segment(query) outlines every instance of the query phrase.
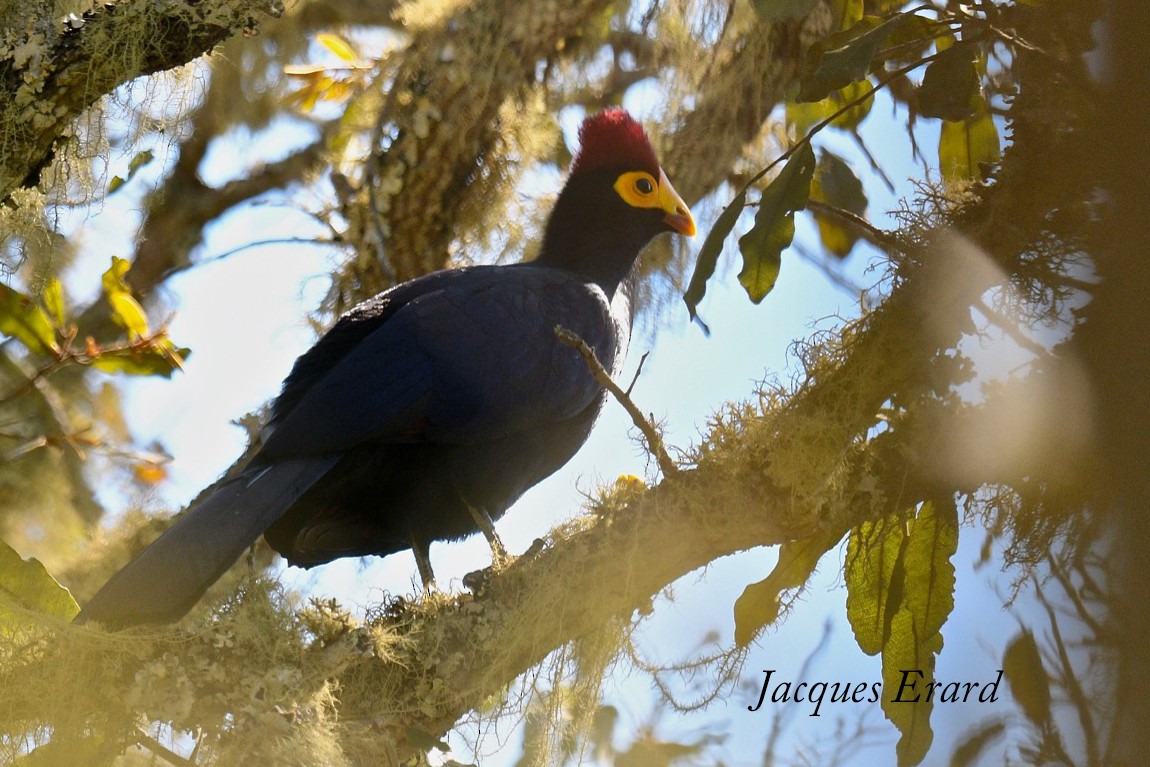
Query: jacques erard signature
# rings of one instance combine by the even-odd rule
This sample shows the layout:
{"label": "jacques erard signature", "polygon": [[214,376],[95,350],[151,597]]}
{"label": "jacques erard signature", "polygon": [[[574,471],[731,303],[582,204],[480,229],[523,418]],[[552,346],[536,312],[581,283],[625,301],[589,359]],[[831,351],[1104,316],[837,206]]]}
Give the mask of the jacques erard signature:
{"label": "jacques erard signature", "polygon": [[[878,702],[882,694],[882,682],[776,682],[772,684],[773,669],[766,669],[763,683],[757,703],[746,708],[752,712],[759,711],[766,700],[776,703],[810,703],[815,705],[810,716],[818,716],[823,703],[849,703]],[[999,669],[992,681],[945,682],[941,681],[923,682],[924,671],[916,669],[901,670],[901,681],[889,702],[896,703],[930,702],[939,703],[997,702],[1003,671]]]}

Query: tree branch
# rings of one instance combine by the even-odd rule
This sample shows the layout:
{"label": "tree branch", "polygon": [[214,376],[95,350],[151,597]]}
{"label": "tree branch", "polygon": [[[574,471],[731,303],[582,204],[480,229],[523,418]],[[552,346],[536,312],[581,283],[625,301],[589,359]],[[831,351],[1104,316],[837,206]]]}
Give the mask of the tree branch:
{"label": "tree branch", "polygon": [[252,33],[261,18],[278,15],[281,9],[276,0],[204,0],[200,2],[157,4],[148,0],[124,0],[97,5],[81,17],[62,20],[50,16],[56,6],[46,5],[46,14],[26,27],[32,31],[19,49],[0,49],[0,125],[4,125],[5,144],[0,156],[0,200],[6,200],[14,188],[38,184],[40,172],[53,157],[55,144],[79,114],[119,86],[138,77],[177,67],[198,57],[236,33]]}
{"label": "tree branch", "polygon": [[679,468],[667,453],[660,434],[625,391],[617,385],[598,360],[593,349],[580,337],[572,331],[561,326],[555,326],[555,333],[561,342],[577,350],[584,359],[594,378],[621,404],[631,417],[633,422],[643,435],[647,443],[649,452],[655,457],[664,477],[673,477],[679,473]]}
{"label": "tree branch", "polygon": [[167,277],[192,265],[191,252],[200,243],[206,225],[233,207],[270,191],[297,182],[324,160],[325,140],[322,138],[294,151],[280,160],[266,164],[250,173],[216,188],[205,185],[195,172],[170,176],[168,181],[153,197],[127,280],[136,296],[146,297]]}

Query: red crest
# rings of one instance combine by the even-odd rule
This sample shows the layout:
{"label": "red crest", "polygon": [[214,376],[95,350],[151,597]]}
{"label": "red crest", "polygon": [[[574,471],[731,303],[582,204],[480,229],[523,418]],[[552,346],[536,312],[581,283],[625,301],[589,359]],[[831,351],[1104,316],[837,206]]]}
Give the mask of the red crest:
{"label": "red crest", "polygon": [[617,167],[644,170],[656,176],[659,172],[659,164],[654,151],[642,126],[623,109],[616,108],[602,111],[585,119],[579,130],[580,147],[571,166],[571,175],[589,172],[602,167]]}

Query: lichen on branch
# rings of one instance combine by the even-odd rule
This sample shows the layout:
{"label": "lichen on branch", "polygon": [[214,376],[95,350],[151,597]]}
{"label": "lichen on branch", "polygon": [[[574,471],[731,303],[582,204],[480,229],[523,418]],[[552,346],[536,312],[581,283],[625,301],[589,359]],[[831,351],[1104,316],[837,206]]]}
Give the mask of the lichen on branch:
{"label": "lichen on branch", "polygon": [[60,19],[53,5],[30,7],[35,15],[18,21],[6,13],[0,33],[0,200],[6,200],[15,188],[36,185],[44,168],[52,160],[56,143],[67,134],[71,123],[97,100],[135,78],[178,67],[212,50],[214,46],[236,34],[254,34],[261,19],[281,13],[280,0],[206,0],[199,2],[157,4],[148,0],[122,0],[98,5],[80,15],[72,13]]}

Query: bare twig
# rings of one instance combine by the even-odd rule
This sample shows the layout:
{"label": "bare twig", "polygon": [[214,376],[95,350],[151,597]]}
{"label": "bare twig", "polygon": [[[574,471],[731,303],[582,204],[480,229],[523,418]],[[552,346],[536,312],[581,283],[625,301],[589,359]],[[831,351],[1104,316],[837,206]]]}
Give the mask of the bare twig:
{"label": "bare twig", "polygon": [[651,352],[645,352],[640,358],[638,366],[630,384],[629,385],[625,392],[629,397],[638,380],[641,374],[644,364],[650,353]]}
{"label": "bare twig", "polygon": [[[89,338],[88,343],[83,350],[77,350],[72,347],[71,338],[67,339],[62,348],[55,353],[55,357],[36,370],[23,372],[24,381],[9,391],[0,393],[0,404],[8,403],[39,387],[44,380],[62,368],[76,364],[83,366],[91,365],[101,358],[120,357],[133,357],[146,352],[158,353],[167,359],[173,367],[182,369],[182,359],[172,346],[167,345],[167,328],[162,328],[147,336],[140,337],[130,341],[101,347]],[[60,422],[64,423],[61,409]],[[3,363],[8,364],[11,359],[5,359]]]}
{"label": "bare twig", "polygon": [[195,767],[195,762],[185,758],[161,744],[140,728],[135,734],[136,743],[150,752],[154,755],[178,767]]}
{"label": "bare twig", "polygon": [[[1036,578],[1035,591],[1037,599],[1047,614],[1051,633],[1052,652],[1057,656],[1057,676],[1078,716],[1090,765],[1100,764],[1098,746],[1098,736],[1090,699],[1078,678],[1060,629],[1056,612]],[[1052,726],[1052,722],[1048,719],[1041,729],[1045,743],[1065,765],[1074,762],[1066,752],[1059,730]]]}
{"label": "bare twig", "polygon": [[851,211],[827,203],[819,200],[808,199],[806,207],[812,211],[834,216],[840,218],[860,230],[864,237],[878,247],[889,253],[898,253],[903,251],[903,246],[895,235],[876,226],[861,216]]}
{"label": "bare twig", "polygon": [[561,342],[575,349],[582,355],[595,379],[610,392],[625,409],[646,440],[649,451],[655,458],[665,477],[676,476],[679,472],[679,468],[667,453],[661,437],[651,422],[620,387],[616,384],[598,360],[594,352],[586,342],[575,333],[557,324],[554,332]]}
{"label": "bare twig", "polygon": [[1046,358],[1050,352],[1043,346],[1024,334],[1018,326],[1011,318],[986,304],[984,300],[980,298],[973,305],[977,310],[1021,347],[1039,358]]}
{"label": "bare twig", "polygon": [[763,179],[772,169],[788,160],[805,144],[810,143],[813,137],[845,113],[855,108],[879,91],[900,77],[937,59],[940,54],[935,53],[892,71],[877,81],[871,91],[847,102],[840,108],[813,126],[789,148],[767,165],[754,174],[741,188],[740,193],[745,193],[754,185]]}

